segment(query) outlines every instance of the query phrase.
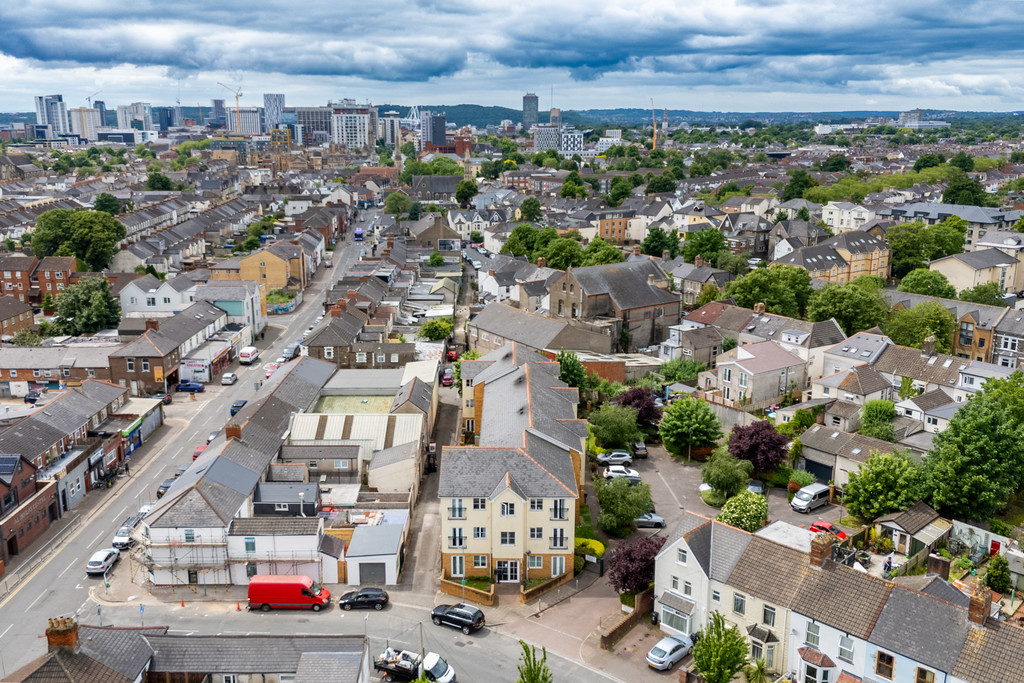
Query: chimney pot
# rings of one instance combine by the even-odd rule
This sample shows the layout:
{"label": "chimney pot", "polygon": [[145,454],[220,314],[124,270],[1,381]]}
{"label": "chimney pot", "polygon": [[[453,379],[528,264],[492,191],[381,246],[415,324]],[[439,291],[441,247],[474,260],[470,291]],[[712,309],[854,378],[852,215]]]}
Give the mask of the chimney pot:
{"label": "chimney pot", "polygon": [[79,647],[78,636],[78,623],[74,618],[66,617],[48,619],[45,633],[47,638],[48,648],[50,652],[60,649],[67,649],[73,652],[77,652]]}
{"label": "chimney pot", "polygon": [[701,267],[705,264],[702,257],[699,253],[695,258],[694,263],[695,267]]}
{"label": "chimney pot", "polygon": [[641,245],[637,244],[633,246],[633,255],[639,256],[642,252],[641,249]]}
{"label": "chimney pot", "polygon": [[669,261],[671,258],[671,254],[670,250],[667,249],[662,251],[662,259],[665,261]]}
{"label": "chimney pot", "polygon": [[968,617],[970,622],[979,626],[984,626],[991,610],[992,598],[992,593],[989,588],[981,584],[976,584],[970,598]]}
{"label": "chimney pot", "polygon": [[151,318],[150,319],[146,319],[145,324],[145,329],[148,330],[159,331],[159,320]]}
{"label": "chimney pot", "polygon": [[826,560],[830,558],[832,553],[833,537],[827,533],[819,533],[811,540],[810,561],[812,567],[822,568]]}
{"label": "chimney pot", "polygon": [[225,425],[225,434],[228,439],[234,438],[240,440],[241,440],[241,433],[242,429],[240,424],[232,422]]}
{"label": "chimney pot", "polygon": [[935,354],[936,339],[934,336],[930,335],[923,341],[922,346],[922,356],[929,357]]}
{"label": "chimney pot", "polygon": [[754,307],[754,312],[757,314],[761,314],[765,313],[765,303],[761,302],[757,302]]}

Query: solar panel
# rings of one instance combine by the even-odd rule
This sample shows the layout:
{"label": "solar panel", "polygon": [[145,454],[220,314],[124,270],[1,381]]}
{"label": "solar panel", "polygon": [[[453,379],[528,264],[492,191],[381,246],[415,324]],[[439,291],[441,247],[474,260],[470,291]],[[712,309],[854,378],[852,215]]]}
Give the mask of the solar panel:
{"label": "solar panel", "polygon": [[0,475],[5,475],[14,473],[16,469],[20,456],[16,455],[0,455]]}

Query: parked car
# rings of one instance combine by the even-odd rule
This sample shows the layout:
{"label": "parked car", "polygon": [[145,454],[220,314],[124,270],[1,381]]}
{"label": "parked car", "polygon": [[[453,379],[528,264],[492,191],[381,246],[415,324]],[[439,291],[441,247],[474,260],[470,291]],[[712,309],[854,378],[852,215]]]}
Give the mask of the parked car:
{"label": "parked car", "polygon": [[616,449],[609,452],[601,453],[596,456],[596,460],[598,465],[606,467],[610,465],[622,465],[627,466],[632,464],[632,455],[627,451],[620,449]]}
{"label": "parked car", "polygon": [[454,374],[452,369],[446,367],[442,372],[441,378],[441,382],[442,386],[452,386],[454,382]]}
{"label": "parked car", "polygon": [[766,488],[764,482],[760,480],[752,479],[747,484],[746,490],[759,495],[766,495]]}
{"label": "parked car", "polygon": [[439,604],[432,612],[432,620],[435,625],[445,625],[460,629],[465,635],[482,628],[485,624],[484,613],[479,609],[463,603],[453,605]]}
{"label": "parked car", "polygon": [[841,528],[834,524],[826,522],[827,521],[818,520],[809,527],[809,530],[814,533],[830,533],[841,541],[846,539],[847,535]]}
{"label": "parked car", "polygon": [[648,512],[642,514],[634,520],[637,527],[658,528],[665,528],[666,522],[662,516],[652,512]]}
{"label": "parked car", "polygon": [[138,511],[137,516],[142,519],[151,512],[154,506],[151,504],[145,504],[140,507]]}
{"label": "parked car", "polygon": [[233,416],[237,414],[247,403],[247,400],[238,400],[233,402],[230,409],[230,415]]}
{"label": "parked car", "polygon": [[634,457],[644,459],[648,458],[648,452],[646,444],[643,442],[637,442],[632,445],[633,453]]}
{"label": "parked car", "polygon": [[27,404],[34,404],[41,398],[41,394],[38,392],[32,391],[34,392],[30,392],[24,396],[24,402]]}
{"label": "parked car", "polygon": [[169,489],[175,482],[175,478],[171,478],[163,481],[158,488],[156,495],[157,499],[160,499]]}
{"label": "parked car", "polygon": [[372,608],[376,610],[380,610],[387,605],[389,598],[388,594],[384,589],[373,587],[365,587],[355,591],[351,591],[340,596],[338,603],[342,609],[347,610],[362,608]]}
{"label": "parked car", "polygon": [[175,478],[178,478],[187,471],[189,465],[185,464],[186,465],[179,465],[176,469]]}
{"label": "parked car", "polygon": [[207,447],[207,444],[203,444],[197,448],[194,452],[192,460],[194,461],[200,457]]}
{"label": "parked car", "polygon": [[271,363],[266,366],[266,371],[265,378],[269,379],[280,366],[278,363]]}
{"label": "parked car", "polygon": [[201,393],[205,391],[205,386],[200,383],[192,381],[185,381],[187,382],[182,382],[176,385],[176,391],[181,392]]}
{"label": "parked car", "polygon": [[648,653],[646,659],[649,667],[659,670],[668,670],[683,659],[692,650],[693,642],[687,635],[678,635],[663,637]]}
{"label": "parked car", "polygon": [[298,355],[299,351],[299,344],[291,344],[284,348],[283,356],[289,360],[293,359]]}
{"label": "parked car", "polygon": [[605,479],[610,480],[619,477],[639,477],[639,473],[635,470],[629,468],[622,465],[609,465],[604,471],[602,475]]}
{"label": "parked car", "polygon": [[231,372],[227,372],[222,375],[221,381],[222,385],[233,385],[237,383],[238,377],[235,373]]}
{"label": "parked car", "polygon": [[161,400],[163,404],[167,405],[172,403],[172,398],[171,394],[167,393],[158,393],[149,394],[149,398],[153,399],[157,399]]}
{"label": "parked car", "polygon": [[95,552],[88,561],[86,567],[86,573],[89,575],[100,575],[104,574],[114,566],[118,561],[120,557],[119,551],[114,548],[106,548]]}
{"label": "parked car", "polygon": [[330,605],[330,591],[308,577],[303,575],[263,575],[257,574],[251,578],[248,587],[248,609],[260,609],[265,612],[274,609],[310,609],[316,613]]}
{"label": "parked car", "polygon": [[131,536],[131,532],[137,527],[141,520],[140,516],[131,516],[124,520],[115,535],[112,542],[112,546],[118,550],[130,547],[136,542]]}
{"label": "parked car", "polygon": [[791,501],[791,506],[796,512],[808,513],[814,509],[829,504],[830,491],[829,487],[819,483],[815,483],[805,486],[797,491]]}

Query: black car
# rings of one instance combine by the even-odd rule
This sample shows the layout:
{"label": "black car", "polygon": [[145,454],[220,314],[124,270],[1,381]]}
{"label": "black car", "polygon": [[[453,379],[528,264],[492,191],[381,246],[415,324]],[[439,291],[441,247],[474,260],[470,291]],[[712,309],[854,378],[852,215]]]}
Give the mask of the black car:
{"label": "black car", "polygon": [[355,591],[351,591],[340,596],[338,603],[341,608],[345,610],[364,608],[372,608],[380,611],[388,603],[389,599],[388,593],[381,588],[367,587]]}
{"label": "black car", "polygon": [[462,603],[452,605],[438,605],[432,612],[432,620],[435,625],[446,625],[460,629],[465,635],[480,629],[485,625],[484,615],[480,609]]}
{"label": "black car", "polygon": [[159,487],[158,487],[156,495],[157,499],[161,498],[174,483],[176,478],[171,478],[163,481]]}
{"label": "black car", "polygon": [[168,393],[155,393],[149,395],[149,398],[161,400],[163,404],[167,405],[172,403],[172,396]]}
{"label": "black car", "polygon": [[41,394],[38,392],[32,391],[34,392],[30,392],[24,396],[24,402],[27,404],[34,404],[41,398]]}

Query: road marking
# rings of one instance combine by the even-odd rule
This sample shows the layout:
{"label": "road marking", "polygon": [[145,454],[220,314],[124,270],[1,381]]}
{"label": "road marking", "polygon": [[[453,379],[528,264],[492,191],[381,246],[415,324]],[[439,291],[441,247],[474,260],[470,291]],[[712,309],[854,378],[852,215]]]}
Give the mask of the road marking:
{"label": "road marking", "polygon": [[128,510],[128,506],[126,504],[116,515],[118,518]]}
{"label": "road marking", "polygon": [[100,532],[89,544],[90,545],[95,545],[95,544],[104,534],[104,532]]}
{"label": "road marking", "polygon": [[76,558],[72,560],[72,561],[58,576],[59,579],[62,576],[78,562],[78,558],[76,556]]}
{"label": "road marking", "polygon": [[14,624],[10,624],[3,632],[4,633],[0,633],[0,638],[1,638],[6,635],[6,633],[10,631]]}
{"label": "road marking", "polygon": [[676,495],[672,488],[662,474],[660,469],[655,469],[659,477],[663,482],[668,490],[670,494],[675,501],[678,507],[682,508],[683,506],[679,499]]}
{"label": "road marking", "polygon": [[38,601],[45,597],[48,591],[44,591],[26,608],[25,612],[28,613]]}

